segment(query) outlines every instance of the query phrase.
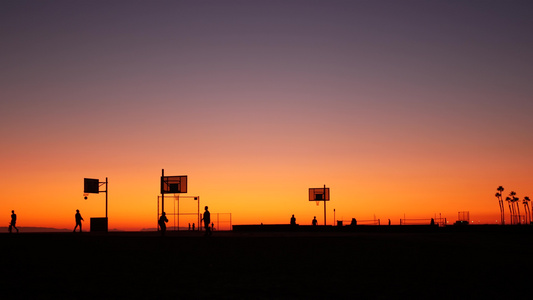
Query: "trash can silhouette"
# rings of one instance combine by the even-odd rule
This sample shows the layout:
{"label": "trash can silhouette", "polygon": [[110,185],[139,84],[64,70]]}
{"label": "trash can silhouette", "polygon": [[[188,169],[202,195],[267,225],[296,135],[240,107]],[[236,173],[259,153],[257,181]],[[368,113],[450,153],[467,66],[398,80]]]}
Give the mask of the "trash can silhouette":
{"label": "trash can silhouette", "polygon": [[104,217],[102,218],[90,218],[90,232],[108,232],[108,219]]}

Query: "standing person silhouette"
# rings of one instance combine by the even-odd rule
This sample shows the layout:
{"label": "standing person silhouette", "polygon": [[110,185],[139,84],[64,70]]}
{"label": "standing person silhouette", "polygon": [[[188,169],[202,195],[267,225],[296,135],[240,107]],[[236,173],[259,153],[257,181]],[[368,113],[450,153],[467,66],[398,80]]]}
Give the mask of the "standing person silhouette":
{"label": "standing person silhouette", "polygon": [[208,210],[208,206],[205,206],[205,211],[203,215],[202,219],[204,222],[204,227],[206,231],[205,234],[205,236],[212,235],[211,229],[210,226],[210,213]]}
{"label": "standing person silhouette", "polygon": [[168,222],[168,218],[166,217],[166,213],[164,212],[162,212],[162,214],[159,219],[158,223],[160,227],[162,236],[164,236],[166,231],[166,223]]}
{"label": "standing person silhouette", "polygon": [[73,231],[74,233],[79,225],[80,232],[81,234],[82,230],[82,225],[81,221],[85,221],[84,220],[81,215],[78,209],[76,210],[75,219],[76,225]]}
{"label": "standing person silhouette", "polygon": [[10,234],[12,232],[12,228],[15,228],[18,234],[19,231],[17,227],[16,226],[17,216],[14,212],[14,210],[12,210],[10,226],[9,225],[9,230]]}
{"label": "standing person silhouette", "polygon": [[317,225],[317,220],[315,215],[314,218],[312,221],[312,225],[315,226]]}
{"label": "standing person silhouette", "polygon": [[296,225],[296,220],[294,216],[294,214],[293,214],[290,220],[290,225]]}

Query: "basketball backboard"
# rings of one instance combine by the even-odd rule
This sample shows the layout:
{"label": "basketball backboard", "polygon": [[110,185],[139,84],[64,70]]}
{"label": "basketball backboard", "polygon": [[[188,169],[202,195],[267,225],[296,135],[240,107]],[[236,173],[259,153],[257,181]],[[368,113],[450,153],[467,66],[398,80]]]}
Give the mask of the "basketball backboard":
{"label": "basketball backboard", "polygon": [[329,201],[330,199],[330,195],[329,188],[309,188],[309,201]]}
{"label": "basketball backboard", "polygon": [[187,193],[187,176],[162,176],[161,179],[161,194]]}
{"label": "basketball backboard", "polygon": [[99,192],[99,179],[96,179],[84,178],[84,193],[94,193],[98,194]]}

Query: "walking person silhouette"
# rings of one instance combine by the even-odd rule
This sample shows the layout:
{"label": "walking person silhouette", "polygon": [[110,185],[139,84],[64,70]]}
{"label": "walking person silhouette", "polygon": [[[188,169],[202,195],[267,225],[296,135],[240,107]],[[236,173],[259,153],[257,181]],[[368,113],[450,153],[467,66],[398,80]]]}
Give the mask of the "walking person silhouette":
{"label": "walking person silhouette", "polygon": [[162,212],[162,214],[160,218],[159,219],[158,223],[160,227],[162,236],[164,236],[166,231],[166,223],[168,222],[168,218],[166,217],[166,213],[164,212]]}
{"label": "walking person silhouette", "polygon": [[203,215],[202,219],[204,222],[204,227],[206,231],[205,234],[205,236],[212,235],[211,229],[210,226],[210,213],[208,210],[208,206],[205,206],[205,211]]}
{"label": "walking person silhouette", "polygon": [[81,221],[85,221],[84,220],[81,215],[78,209],[76,210],[75,219],[76,225],[73,231],[74,232],[76,232],[76,229],[79,225],[80,232],[82,232],[82,225]]}
{"label": "walking person silhouette", "polygon": [[12,231],[12,228],[15,228],[18,234],[19,231],[17,227],[16,226],[17,216],[14,212],[14,210],[12,210],[11,219],[11,221],[9,227],[9,233],[13,232]]}

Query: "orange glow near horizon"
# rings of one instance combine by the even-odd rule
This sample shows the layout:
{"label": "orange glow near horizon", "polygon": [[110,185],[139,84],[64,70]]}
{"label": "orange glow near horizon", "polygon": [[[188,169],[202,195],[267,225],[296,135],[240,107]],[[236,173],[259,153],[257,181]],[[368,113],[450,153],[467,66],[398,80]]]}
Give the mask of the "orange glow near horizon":
{"label": "orange glow near horizon", "polygon": [[[399,224],[399,218],[416,219],[427,219],[441,215],[451,223],[457,221],[457,211],[469,211],[471,221],[483,224],[499,224],[499,210],[495,196],[498,177],[483,170],[470,174],[457,175],[453,168],[431,176],[431,165],[426,169],[415,168],[411,171],[394,172],[389,169],[375,170],[362,174],[337,168],[337,173],[326,169],[323,176],[314,171],[316,166],[312,164],[300,171],[283,171],[282,166],[268,165],[261,169],[257,166],[243,164],[225,172],[219,170],[205,173],[189,171],[189,193],[184,195],[201,196],[201,213],[204,205],[208,205],[212,213],[232,213],[233,224],[273,224],[288,223],[291,215],[295,214],[298,224],[309,225],[315,215],[321,225],[323,221],[323,202],[319,206],[307,200],[309,187],[320,187],[323,181],[331,190],[331,200],[327,204],[328,226],[334,223],[334,208],[336,220],[344,220],[345,225],[352,217],[361,220],[380,219],[383,226],[390,218],[392,224]],[[93,169],[86,172],[76,171],[71,174],[53,171],[40,178],[31,173],[18,177],[11,176],[2,178],[7,187],[2,190],[3,207],[7,224],[11,208],[16,210],[19,227],[42,227],[67,228],[74,227],[74,211],[79,208],[85,220],[85,230],[89,230],[89,218],[105,216],[105,194],[90,194],[88,201],[83,199],[83,176],[105,180],[104,175],[98,175]],[[149,177],[147,170],[140,167],[134,172],[109,171],[109,207],[110,229],[137,230],[156,227],[157,201],[160,170],[153,170]],[[193,201],[183,199],[180,206],[182,212],[196,212],[196,204],[186,203]],[[513,189],[521,198],[526,195],[521,189],[502,184],[506,188],[505,195]],[[167,213],[173,213],[173,203],[168,196],[166,204]],[[167,174],[183,175],[188,172],[176,172],[166,169]],[[527,182],[515,182],[514,187],[527,186]],[[181,216],[181,227],[187,226],[186,217]],[[466,180],[479,175],[479,182]],[[173,225],[172,218],[168,226]],[[508,213],[506,206],[506,220]]]}

